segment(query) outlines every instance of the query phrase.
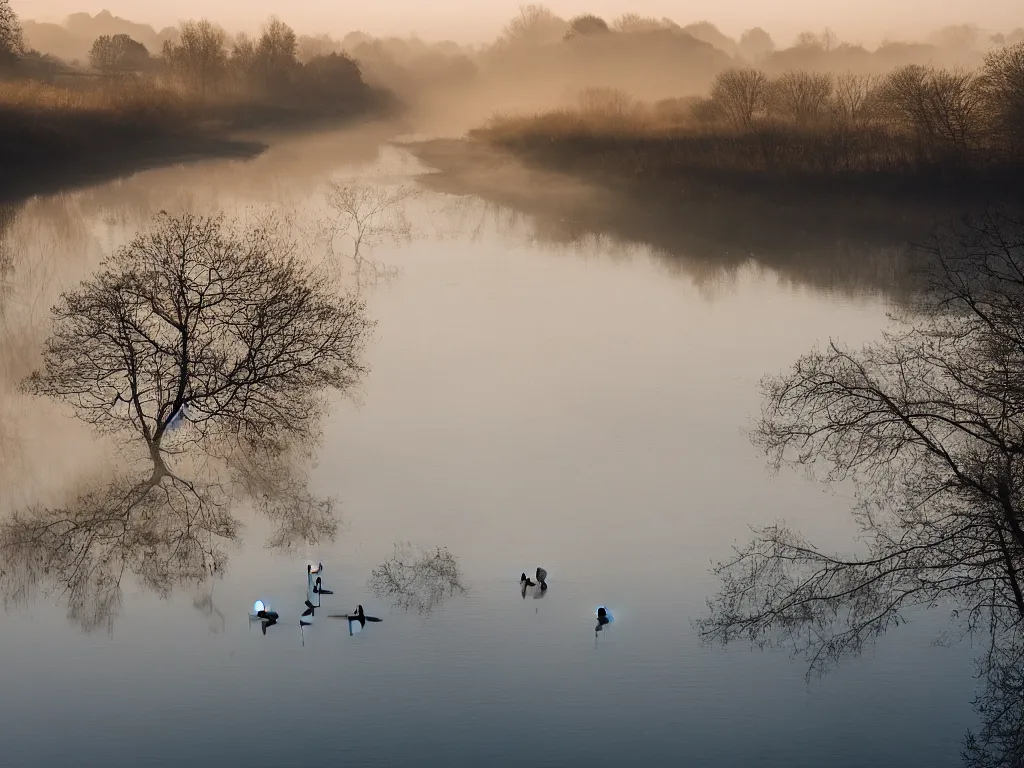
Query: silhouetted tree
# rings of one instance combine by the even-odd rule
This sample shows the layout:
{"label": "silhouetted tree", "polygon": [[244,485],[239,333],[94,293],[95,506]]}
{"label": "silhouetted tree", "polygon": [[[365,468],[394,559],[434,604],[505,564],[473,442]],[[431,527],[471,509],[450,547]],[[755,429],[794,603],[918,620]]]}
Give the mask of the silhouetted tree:
{"label": "silhouetted tree", "polygon": [[256,44],[256,65],[264,85],[273,88],[280,88],[288,83],[297,66],[297,38],[293,29],[275,17],[271,17],[265,26]]}
{"label": "silhouetted tree", "polygon": [[134,73],[145,69],[149,63],[150,58],[146,47],[125,34],[118,34],[113,36],[103,35],[95,40],[90,50],[89,57],[90,65],[95,69],[107,75]]}
{"label": "silhouetted tree", "polygon": [[21,26],[17,16],[11,7],[9,0],[0,0],[0,66],[17,58],[24,50],[24,44]]}
{"label": "silhouetted tree", "polygon": [[989,52],[986,56],[982,79],[988,98],[990,108],[995,118],[996,125],[1001,134],[1002,142],[1013,152],[1019,156],[1024,155],[1024,41],[1015,45]]}
{"label": "silhouetted tree", "polygon": [[967,71],[936,70],[919,65],[909,65],[890,73],[882,87],[881,96],[893,119],[903,128],[917,137],[921,153],[929,160],[939,153],[963,160],[967,154],[978,147],[985,124],[985,98],[977,75]]}
{"label": "silhouetted tree", "polygon": [[716,569],[722,587],[697,625],[705,639],[726,642],[743,637],[756,645],[785,645],[809,659],[811,671],[819,672],[903,622],[910,608],[953,604],[966,631],[993,643],[1024,625],[1024,394],[1024,219],[1017,214],[992,212],[964,224],[953,236],[939,236],[929,249],[932,265],[918,305],[877,342],[856,351],[834,343],[800,358],[789,373],[764,380],[765,407],[753,437],[777,468],[784,464],[823,469],[824,480],[853,482],[860,498],[855,514],[867,551],[859,556],[826,554],[783,525],[767,527]]}
{"label": "silhouetted tree", "polygon": [[733,127],[742,129],[749,128],[757,117],[763,112],[767,104],[768,84],[767,78],[761,71],[753,69],[729,69],[716,76],[711,89],[711,100],[724,117]]}
{"label": "silhouetted tree", "polygon": [[[363,372],[358,357],[370,326],[358,299],[335,295],[330,278],[305,263],[270,230],[258,227],[240,234],[219,218],[160,214],[151,228],[103,262],[100,272],[63,296],[53,311],[55,325],[43,351],[43,367],[25,382],[29,391],[67,401],[80,419],[107,433],[133,433],[143,437],[157,477],[169,472],[167,458],[194,446],[207,454],[227,457],[243,448],[253,454],[273,457],[317,437],[324,389],[347,390]],[[183,421],[189,428],[174,430]]]}
{"label": "silhouetted tree", "polygon": [[187,21],[182,24],[177,42],[168,41],[164,44],[163,55],[170,65],[173,72],[179,76],[204,98],[211,87],[215,86],[226,71],[227,61],[226,44],[227,36],[223,29],[204,19],[199,21]]}
{"label": "silhouetted tree", "polygon": [[646,17],[636,13],[625,13],[613,22],[612,28],[617,32],[624,33],[636,33],[649,32],[661,30],[668,28],[666,22],[652,17]]}
{"label": "silhouetted tree", "polygon": [[807,72],[789,71],[769,82],[767,97],[772,113],[790,120],[801,126],[821,121],[826,115],[828,106],[833,92],[833,80],[828,74]]}

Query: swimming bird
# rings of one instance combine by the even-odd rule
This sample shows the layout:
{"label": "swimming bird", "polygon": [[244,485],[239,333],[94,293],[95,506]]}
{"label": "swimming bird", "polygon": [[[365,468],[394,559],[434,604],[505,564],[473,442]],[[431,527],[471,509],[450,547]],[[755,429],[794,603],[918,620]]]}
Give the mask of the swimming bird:
{"label": "swimming bird", "polygon": [[271,610],[270,606],[262,600],[257,600],[254,604],[252,610],[249,615],[250,623],[257,620],[261,622],[261,630],[265,636],[267,628],[276,624],[279,618],[279,614],[275,611]]}
{"label": "swimming bird", "polygon": [[547,571],[541,567],[537,567],[535,575],[536,579],[540,586],[542,590],[547,590],[547,585],[546,581],[547,577]]}
{"label": "swimming bird", "polygon": [[329,618],[342,619],[348,619],[350,635],[353,633],[353,624],[358,623],[360,629],[365,626],[366,622],[373,622],[377,623],[382,622],[382,619],[370,616],[366,616],[362,605],[359,605],[356,612],[350,614],[330,615]]}
{"label": "swimming bird", "polygon": [[597,625],[595,628],[595,633],[602,631],[603,627],[611,623],[615,619],[607,610],[603,605],[597,608]]}

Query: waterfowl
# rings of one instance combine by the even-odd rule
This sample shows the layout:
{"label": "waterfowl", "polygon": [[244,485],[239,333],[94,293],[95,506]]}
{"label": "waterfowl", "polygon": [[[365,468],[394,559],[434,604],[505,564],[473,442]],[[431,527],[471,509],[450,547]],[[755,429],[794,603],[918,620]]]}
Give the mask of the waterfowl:
{"label": "waterfowl", "polygon": [[250,621],[261,621],[261,631],[265,636],[267,628],[276,624],[279,618],[279,614],[271,609],[268,603],[262,600],[256,600],[249,615]]}
{"label": "waterfowl", "polygon": [[362,605],[358,605],[357,612],[349,614],[332,615],[328,618],[344,619],[348,620],[350,633],[351,635],[354,629],[353,625],[358,623],[360,629],[365,626],[366,622],[375,622],[380,623],[382,619],[370,616],[366,616]]}
{"label": "waterfowl", "polygon": [[[333,594],[333,591],[323,588],[321,578],[319,575],[323,570],[323,564],[319,562],[315,569],[311,564],[307,564],[307,577],[309,586],[313,594]],[[316,576],[314,581],[314,575]]]}
{"label": "waterfowl", "polygon": [[595,628],[595,632],[599,632],[607,625],[614,621],[614,617],[608,611],[605,606],[599,606],[596,611],[597,621],[597,625]]}
{"label": "waterfowl", "polygon": [[547,571],[541,567],[537,567],[535,575],[537,582],[540,586],[542,590],[547,590],[547,585],[546,581],[547,577]]}

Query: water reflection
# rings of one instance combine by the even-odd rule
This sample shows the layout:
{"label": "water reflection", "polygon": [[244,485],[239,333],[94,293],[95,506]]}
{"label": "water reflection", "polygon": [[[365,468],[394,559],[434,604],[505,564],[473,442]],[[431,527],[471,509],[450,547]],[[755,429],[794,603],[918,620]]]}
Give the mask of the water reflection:
{"label": "water reflection", "polygon": [[373,569],[367,586],[375,596],[390,599],[393,607],[407,611],[413,610],[423,614],[428,614],[444,601],[457,593],[465,594],[467,590],[463,582],[463,576],[457,558],[445,548],[438,547],[431,550],[417,549],[408,544],[396,544],[391,558]]}
{"label": "water reflection", "polygon": [[368,324],[358,299],[336,292],[327,275],[297,260],[270,229],[232,230],[220,218],[160,215],[146,231],[105,261],[100,271],[63,296],[54,309],[53,328],[43,350],[42,365],[26,381],[27,391],[67,403],[79,419],[98,433],[118,436],[121,454],[130,467],[147,466],[144,475],[132,470],[93,484],[63,506],[31,505],[0,525],[0,548],[10,566],[4,578],[7,600],[18,600],[39,584],[67,598],[69,615],[89,629],[104,623],[111,629],[120,606],[122,578],[129,572],[162,596],[182,581],[201,582],[225,567],[224,543],[238,538],[239,525],[231,508],[245,497],[276,526],[267,546],[280,548],[334,537],[337,527],[335,500],[316,497],[307,488],[304,466],[312,461],[326,407],[324,389],[347,390],[362,374],[358,357]]}
{"label": "water reflection", "polygon": [[412,152],[437,171],[419,177],[426,188],[447,194],[478,197],[490,204],[489,212],[500,232],[502,218],[509,227],[510,210],[527,219],[532,237],[538,242],[572,247],[583,253],[592,252],[596,237],[609,239],[604,252],[626,259],[639,246],[673,272],[687,275],[700,283],[729,282],[742,267],[753,263],[776,270],[785,281],[844,293],[879,292],[901,299],[913,289],[912,270],[914,255],[905,245],[925,235],[935,222],[955,210],[954,206],[901,204],[897,216],[892,203],[884,200],[820,198],[790,202],[762,192],[698,188],[666,196],[641,197],[635,191],[589,185],[565,175],[529,168],[513,158],[461,142],[437,141],[408,145]]}

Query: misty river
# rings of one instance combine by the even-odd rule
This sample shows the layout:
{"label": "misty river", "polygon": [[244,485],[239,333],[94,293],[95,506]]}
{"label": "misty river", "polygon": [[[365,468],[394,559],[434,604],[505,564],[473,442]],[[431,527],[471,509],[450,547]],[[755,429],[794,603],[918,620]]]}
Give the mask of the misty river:
{"label": "misty river", "polygon": [[[971,648],[952,633],[944,609],[918,616],[824,678],[805,679],[806,664],[783,653],[701,646],[691,625],[717,587],[709,569],[755,526],[786,519],[820,546],[844,552],[855,546],[849,493],[824,489],[789,470],[773,475],[745,432],[761,407],[757,381],[832,337],[855,343],[877,336],[897,298],[877,276],[887,252],[859,253],[857,244],[806,255],[810,268],[744,255],[718,267],[709,253],[669,253],[635,242],[420,183],[427,170],[410,153],[367,130],[282,139],[253,160],[210,160],[141,172],[122,180],[30,200],[8,212],[0,226],[7,253],[0,346],[0,513],[59,501],[111,462],[115,447],[57,405],[19,392],[16,383],[37,364],[51,305],[161,210],[221,211],[240,218],[273,209],[301,218],[322,209],[328,180],[404,190],[400,222],[365,245],[365,263],[351,264],[377,326],[365,352],[369,371],[352,397],[333,399],[311,486],[341,503],[338,537],[315,546],[268,547],[269,521],[240,510],[244,528],[225,569],[202,585],[167,585],[163,593],[126,576],[117,611],[89,631],[69,613],[64,595],[43,585],[8,595],[0,627],[0,742],[4,766],[237,764],[249,766],[348,765],[381,766],[754,765],[774,767],[958,765],[963,733],[974,724]],[[429,550],[445,548],[458,559],[466,588],[419,612],[368,592],[370,572],[404,543]],[[305,629],[297,623],[307,592],[307,563],[324,563],[322,610],[344,612],[361,605],[384,621],[354,634],[320,615]],[[257,598],[270,601],[283,618],[264,634],[246,615]],[[545,567],[550,589],[521,592],[519,578]],[[594,613],[599,604],[613,609],[615,623],[595,634]]]}

